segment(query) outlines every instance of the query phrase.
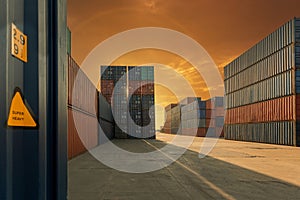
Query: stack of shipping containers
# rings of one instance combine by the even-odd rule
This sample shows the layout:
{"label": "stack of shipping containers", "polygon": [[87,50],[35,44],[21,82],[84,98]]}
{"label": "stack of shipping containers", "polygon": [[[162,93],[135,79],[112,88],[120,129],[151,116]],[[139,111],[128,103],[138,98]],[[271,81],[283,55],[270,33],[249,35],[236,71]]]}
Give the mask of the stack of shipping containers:
{"label": "stack of shipping containers", "polygon": [[[69,159],[74,157],[98,145],[98,122],[97,118],[98,104],[98,92],[96,88],[93,84],[88,78],[80,69],[76,62],[68,55],[68,155]],[[73,94],[74,83],[76,90]],[[73,118],[81,120],[76,120],[76,126]]]}
{"label": "stack of shipping containers", "polygon": [[196,100],[188,104],[181,107],[181,119],[182,135],[203,136],[205,136],[207,131],[206,124],[206,102],[201,100],[201,98],[197,98]]}
{"label": "stack of shipping containers", "polygon": [[165,124],[163,128],[163,132],[167,133],[178,134],[203,137],[204,136],[216,137],[223,136],[224,114],[223,97],[215,97],[206,101],[202,101],[200,97],[188,97],[179,102],[181,104],[170,104],[165,108],[166,112],[166,120]]}
{"label": "stack of shipping containers", "polygon": [[[142,133],[142,93],[141,88],[142,90],[141,83],[141,68],[139,67],[128,67],[128,90],[129,106],[128,127],[128,132],[129,138],[137,138],[141,137]],[[129,120],[131,119],[132,121]]]}
{"label": "stack of shipping containers", "polygon": [[[104,138],[98,133],[101,132],[111,139],[113,131],[112,132],[113,123],[112,116],[109,105],[90,80],[82,71],[78,65],[71,56],[71,33],[70,29],[67,29],[67,43],[68,65],[68,158],[70,159],[98,145],[99,144],[104,142]],[[99,128],[98,119],[101,126],[100,130],[97,129]],[[75,84],[76,91],[73,89]]]}
{"label": "stack of shipping containers", "polygon": [[181,104],[179,104],[177,105],[171,109],[171,133],[174,134],[180,134],[181,132]]}
{"label": "stack of shipping containers", "polygon": [[224,133],[226,139],[260,142],[276,144],[293,145],[300,145],[300,126],[299,128],[300,113],[298,108],[300,103],[299,97],[300,79],[299,67],[300,61],[300,19],[293,19],[285,24],[262,40],[225,67],[224,72],[226,100],[226,113]]}
{"label": "stack of shipping containers", "polygon": [[207,100],[206,103],[206,127],[210,129],[208,129],[208,135],[206,136],[212,136],[212,137],[216,136],[220,136],[223,137],[224,135],[223,129],[224,123],[224,98],[222,97],[214,97],[212,98]]}
{"label": "stack of shipping containers", "polygon": [[165,107],[165,122],[163,130],[164,133],[168,133],[170,134],[172,133],[171,129],[172,125],[171,121],[172,123],[172,109],[178,105],[179,104],[171,104]]}
{"label": "stack of shipping containers", "polygon": [[124,66],[101,66],[101,91],[108,103],[112,105],[113,114],[115,122],[115,131],[114,138],[155,138],[155,123],[154,100],[154,67],[150,66],[145,66],[141,67],[137,66],[132,66],[128,67]]}
{"label": "stack of shipping containers", "polygon": [[[183,132],[182,130],[184,126],[185,129],[189,128],[187,126],[187,121],[188,115],[187,117],[186,109],[182,107],[189,104],[202,98],[198,97],[187,97],[180,101],[180,105],[177,107],[181,107],[180,108],[179,114],[180,113],[179,119],[176,117],[178,119],[174,120],[177,121],[179,120],[179,130],[178,134],[184,134],[186,135],[187,133],[186,129],[184,133]],[[175,112],[175,113],[179,113],[177,112],[179,111]],[[172,133],[176,133],[178,132],[174,132]],[[184,123],[181,122],[184,121]],[[183,112],[182,110],[183,108]]]}
{"label": "stack of shipping containers", "polygon": [[115,123],[114,138],[127,138],[127,115],[128,111],[127,106],[128,108],[127,97],[127,66],[101,66],[101,92],[111,106],[112,111],[114,118],[117,123]]}
{"label": "stack of shipping containers", "polygon": [[115,124],[115,138],[127,138],[128,127],[127,126],[128,105],[127,96],[127,67],[125,66],[118,66],[116,67],[112,67],[113,71],[114,79],[115,82],[113,95],[112,100],[112,110],[114,118],[114,119],[118,118],[118,123]]}
{"label": "stack of shipping containers", "polygon": [[142,81],[141,85],[142,113],[142,125],[143,129],[142,136],[144,138],[150,138],[155,139],[155,109],[154,105],[155,100],[154,91],[154,67],[152,66],[144,66],[139,68],[141,68],[141,81]]}

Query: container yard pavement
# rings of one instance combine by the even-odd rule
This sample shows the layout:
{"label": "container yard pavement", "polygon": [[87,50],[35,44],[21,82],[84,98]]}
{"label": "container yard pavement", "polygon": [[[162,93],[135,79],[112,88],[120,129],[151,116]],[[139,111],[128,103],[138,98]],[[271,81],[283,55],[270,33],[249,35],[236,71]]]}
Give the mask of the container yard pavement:
{"label": "container yard pavement", "polygon": [[[183,156],[169,166],[158,171],[141,174],[133,174],[121,172],[110,168],[99,162],[88,153],[79,156],[69,161],[69,190],[68,199],[74,200],[81,199],[87,200],[92,199],[299,199],[300,193],[300,148],[256,143],[231,141],[220,139],[214,149],[205,158],[199,159],[198,153],[204,138],[195,138],[193,143]],[[166,134],[159,133],[156,140],[113,140],[113,143],[124,149],[135,152],[148,152],[160,148],[171,141],[174,136]]]}

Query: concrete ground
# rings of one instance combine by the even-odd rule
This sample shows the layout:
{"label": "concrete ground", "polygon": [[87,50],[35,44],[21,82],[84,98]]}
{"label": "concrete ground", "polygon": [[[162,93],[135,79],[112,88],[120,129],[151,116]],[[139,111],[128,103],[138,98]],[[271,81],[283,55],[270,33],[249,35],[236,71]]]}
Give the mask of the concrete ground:
{"label": "concrete ground", "polygon": [[[130,152],[144,153],[156,151],[167,160],[173,160],[174,162],[168,166],[156,171],[145,173],[134,173],[122,172],[108,167],[97,160],[91,154],[86,153],[75,158],[69,162],[69,190],[68,199],[73,200],[82,199],[86,200],[99,199],[144,199],[248,199],[300,199],[300,148],[284,146],[255,143],[231,141],[221,139],[217,140],[213,139],[195,138],[191,145],[180,158],[176,160],[173,158],[179,150],[185,150],[182,146],[184,142],[178,144],[172,147],[168,154],[157,150],[171,143],[175,136],[159,133],[156,140],[112,140],[113,144],[121,148]],[[134,157],[123,157],[107,150],[105,153],[105,146],[94,148],[92,152],[96,154],[100,151],[104,153],[108,157],[107,162],[111,161],[115,159],[123,164],[119,167],[123,169],[135,163]],[[136,162],[133,168],[139,170],[154,163],[164,165],[164,159],[158,158],[149,159],[141,157],[142,162]],[[199,152],[201,147],[209,147],[213,146],[214,142],[218,142],[206,157],[199,159]],[[179,136],[175,140],[185,141],[191,137]]]}

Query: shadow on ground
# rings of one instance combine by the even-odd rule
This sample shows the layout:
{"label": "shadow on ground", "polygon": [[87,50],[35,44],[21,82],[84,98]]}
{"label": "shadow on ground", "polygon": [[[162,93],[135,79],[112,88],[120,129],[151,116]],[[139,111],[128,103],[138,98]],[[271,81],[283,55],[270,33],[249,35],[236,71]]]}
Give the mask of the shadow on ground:
{"label": "shadow on ground", "polygon": [[[77,200],[82,199],[86,200],[103,199],[144,199],[164,199],[262,199],[299,199],[300,195],[300,188],[296,186],[268,176],[261,174],[209,157],[199,159],[198,153],[188,150],[178,160],[167,167],[157,171],[140,174],[135,174],[122,172],[109,168],[97,160],[90,154],[86,153],[75,158],[69,162],[69,175],[68,179],[69,185],[68,199],[73,200]],[[113,143],[122,148],[132,152],[146,152],[153,151],[153,148],[143,140],[113,140]],[[147,140],[151,145],[160,148],[166,145],[164,142],[155,140]]]}

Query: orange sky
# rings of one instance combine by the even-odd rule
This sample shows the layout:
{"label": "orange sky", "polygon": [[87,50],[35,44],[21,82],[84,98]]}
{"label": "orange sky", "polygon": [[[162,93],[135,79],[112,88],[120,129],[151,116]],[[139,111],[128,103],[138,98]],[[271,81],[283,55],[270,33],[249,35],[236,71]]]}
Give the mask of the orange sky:
{"label": "orange sky", "polygon": [[[280,26],[295,16],[300,16],[300,0],[230,0],[224,1],[208,0],[103,0],[68,0],[68,24],[72,33],[72,56],[80,65],[93,48],[113,35],[130,29],[144,27],[162,27],[178,31],[187,35],[195,40],[204,47],[219,68],[221,75],[225,64],[231,61]],[[121,56],[112,64],[135,65],[149,63],[160,63],[171,67],[189,82],[197,96],[201,96],[205,99],[209,98],[209,94],[205,82],[201,76],[194,70],[192,65],[177,55],[163,51],[147,49],[133,52]],[[169,103],[177,100],[167,96],[170,95],[164,87],[156,87],[156,103],[160,104],[164,106]],[[169,76],[171,82],[176,80],[176,76]],[[184,93],[177,98],[183,98],[186,94]],[[183,87],[182,84],[178,84],[178,88]],[[160,77],[160,72],[155,74]]]}
{"label": "orange sky", "polygon": [[84,1],[78,0],[68,0],[68,25],[72,31],[73,41],[73,57],[80,63],[91,50],[100,42],[117,33],[133,28],[149,26],[170,28],[186,34],[200,43],[209,53],[217,64],[221,66],[230,61],[284,23],[295,16],[300,16],[300,1],[298,0],[233,0],[222,1],[210,0],[189,0],[185,1],[181,0],[88,0]]}

